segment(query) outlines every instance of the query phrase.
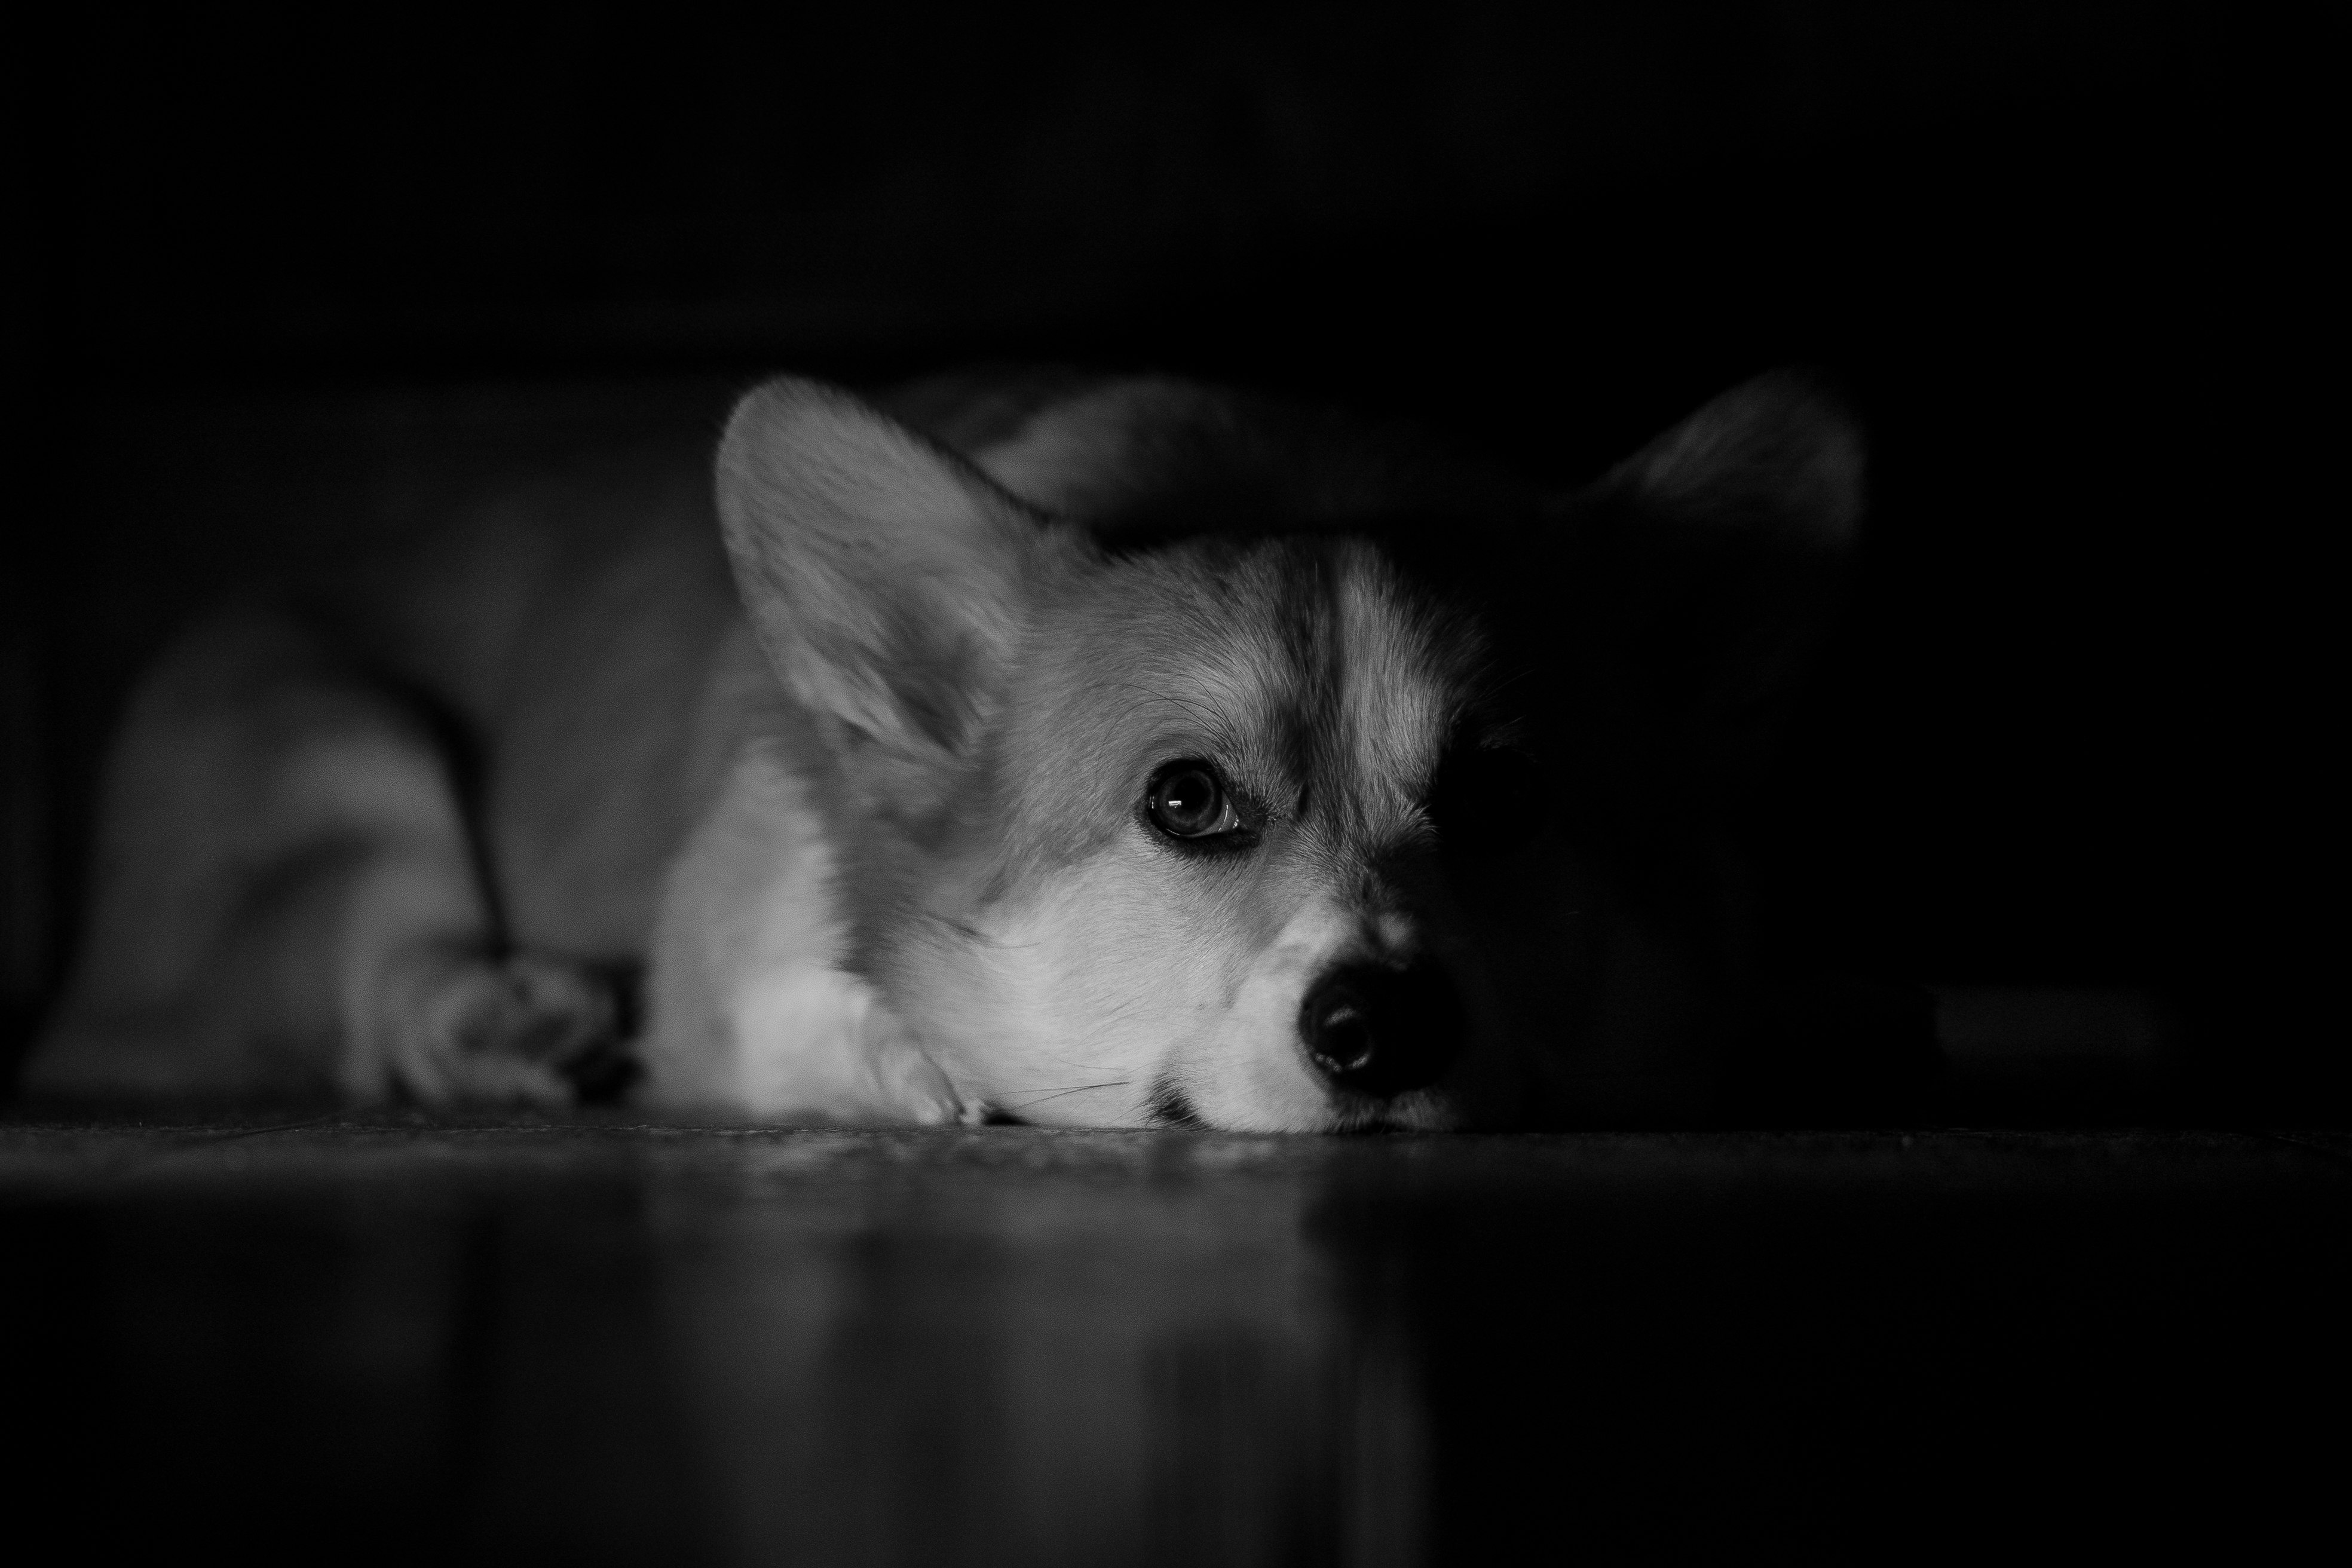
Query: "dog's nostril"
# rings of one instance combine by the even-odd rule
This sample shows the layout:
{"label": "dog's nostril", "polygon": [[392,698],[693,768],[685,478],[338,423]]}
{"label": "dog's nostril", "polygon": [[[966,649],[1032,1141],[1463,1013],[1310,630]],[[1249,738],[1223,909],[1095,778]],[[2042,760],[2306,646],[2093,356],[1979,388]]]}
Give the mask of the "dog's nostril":
{"label": "dog's nostril", "polygon": [[1458,1051],[1465,1022],[1457,992],[1441,969],[1425,962],[1401,969],[1366,963],[1337,971],[1317,983],[1302,1004],[1299,1026],[1303,1044],[1318,1068],[1338,1086],[1360,1093],[1385,1098],[1427,1085],[1442,1075]]}

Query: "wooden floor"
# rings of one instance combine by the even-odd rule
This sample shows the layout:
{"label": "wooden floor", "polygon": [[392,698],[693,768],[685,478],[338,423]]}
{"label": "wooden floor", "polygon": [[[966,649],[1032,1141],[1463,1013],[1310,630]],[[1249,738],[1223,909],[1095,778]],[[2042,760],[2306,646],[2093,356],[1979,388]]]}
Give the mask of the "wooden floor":
{"label": "wooden floor", "polygon": [[1969,1132],[1314,1139],[987,1130],[876,1133],[333,1119],[288,1125],[13,1122],[0,1127],[0,1299],[11,1362],[12,1527],[68,1520],[87,1550],[233,1544],[251,1557],[585,1563],[1413,1563],[1671,1555],[1698,1543],[1836,1542],[1904,1557],[1958,1541],[2224,1528],[2239,1544],[2342,1488],[2352,1139],[2321,1134]]}

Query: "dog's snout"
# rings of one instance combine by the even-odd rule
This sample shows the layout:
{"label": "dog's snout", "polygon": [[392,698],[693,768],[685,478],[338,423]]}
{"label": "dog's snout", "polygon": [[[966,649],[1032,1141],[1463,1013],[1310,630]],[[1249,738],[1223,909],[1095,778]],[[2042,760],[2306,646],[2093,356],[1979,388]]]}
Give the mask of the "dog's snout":
{"label": "dog's snout", "polygon": [[1457,1054],[1465,1025],[1459,993],[1440,967],[1423,960],[1402,969],[1365,963],[1334,971],[1312,986],[1302,1004],[1298,1030],[1310,1058],[1335,1085],[1358,1093],[1384,1098],[1425,1086],[1441,1076]]}

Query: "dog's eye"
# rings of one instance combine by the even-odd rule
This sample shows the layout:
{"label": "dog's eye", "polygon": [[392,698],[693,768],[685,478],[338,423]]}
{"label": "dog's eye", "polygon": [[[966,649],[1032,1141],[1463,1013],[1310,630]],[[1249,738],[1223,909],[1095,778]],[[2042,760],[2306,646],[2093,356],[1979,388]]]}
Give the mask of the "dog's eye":
{"label": "dog's eye", "polygon": [[1427,803],[1431,819],[1445,846],[1478,854],[1510,847],[1536,836],[1547,819],[1547,792],[1536,762],[1523,752],[1502,748],[1454,752],[1441,763]]}
{"label": "dog's eye", "polygon": [[1161,831],[1180,839],[1198,839],[1233,832],[1242,824],[1215,771],[1205,762],[1184,759],[1163,765],[1153,777],[1146,797],[1146,808],[1151,823]]}

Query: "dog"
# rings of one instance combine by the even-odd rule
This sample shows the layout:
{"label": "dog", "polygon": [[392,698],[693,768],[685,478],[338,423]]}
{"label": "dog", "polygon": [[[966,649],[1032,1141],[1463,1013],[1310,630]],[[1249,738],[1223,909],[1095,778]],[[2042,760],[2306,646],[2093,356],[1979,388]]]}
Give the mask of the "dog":
{"label": "dog", "polygon": [[475,497],[387,560],[231,607],[197,625],[137,689],[103,780],[89,919],[74,973],[26,1071],[36,1094],[559,1104],[616,1089],[652,1112],[778,1122],[1052,1124],[1314,1131],[1559,1126],[1679,1113],[1718,1083],[1754,994],[1752,894],[1726,821],[1756,776],[1860,526],[1864,443],[1845,406],[1807,374],[1777,372],[1725,394],[1580,491],[1558,496],[1412,430],[1179,379],[1020,371],[939,377],[872,398],[789,377],[751,390],[708,451],[607,456]]}

